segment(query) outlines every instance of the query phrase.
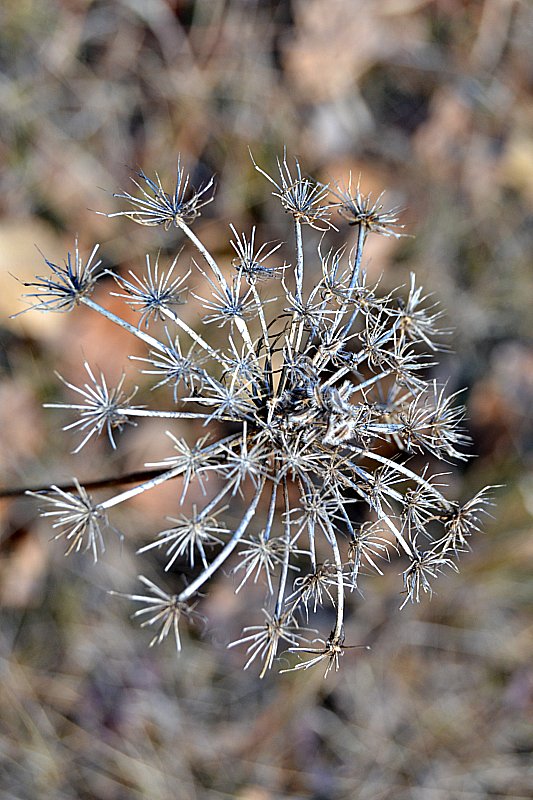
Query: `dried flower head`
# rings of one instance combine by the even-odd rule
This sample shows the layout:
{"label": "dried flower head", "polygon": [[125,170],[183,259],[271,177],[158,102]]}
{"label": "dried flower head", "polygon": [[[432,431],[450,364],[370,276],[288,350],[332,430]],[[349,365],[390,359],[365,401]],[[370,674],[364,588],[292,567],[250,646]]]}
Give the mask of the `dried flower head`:
{"label": "dried flower head", "polygon": [[141,603],[145,606],[133,613],[134,618],[148,616],[141,622],[141,627],[154,626],[159,629],[149,643],[150,647],[160,643],[172,633],[174,637],[177,653],[181,652],[181,639],[178,625],[183,618],[190,623],[195,620],[201,619],[200,615],[194,611],[194,607],[180,601],[177,595],[167,593],[147,578],[140,574],[139,579],[148,589],[150,595],[124,594],[111,591],[110,594],[121,595],[134,602]]}
{"label": "dried flower head", "polygon": [[291,214],[298,221],[320,230],[327,230],[332,226],[329,220],[330,215],[329,208],[324,202],[328,196],[329,188],[303,175],[299,161],[295,158],[295,175],[292,174],[287,161],[286,152],[282,161],[277,161],[279,181],[273,178],[254,162],[255,167],[277,190],[272,194],[279,198],[285,211]]}
{"label": "dried flower head", "polygon": [[22,310],[19,314],[31,309],[43,311],[55,311],[66,312],[70,311],[84,299],[91,295],[98,277],[103,273],[99,271],[101,260],[94,261],[99,245],[95,245],[85,263],[80,256],[78,242],[76,238],[74,252],[74,260],[69,252],[63,266],[57,265],[44,257],[45,262],[52,274],[47,277],[37,276],[35,280],[30,282],[22,282],[24,286],[34,289],[34,291],[22,295],[30,300],[29,308]]}
{"label": "dried flower head", "polygon": [[53,539],[65,538],[68,544],[65,555],[69,555],[73,552],[79,552],[83,549],[92,551],[95,563],[100,553],[106,552],[102,530],[110,527],[106,514],[79,483],[77,479],[73,479],[76,492],[68,492],[57,486],[52,485],[49,492],[26,492],[30,496],[34,496],[45,503],[41,509],[41,515],[46,518],[55,518],[52,524],[52,529],[60,529]]}
{"label": "dried flower head", "polygon": [[144,325],[148,328],[150,319],[161,320],[165,318],[162,309],[184,304],[183,287],[191,272],[173,277],[179,255],[174,258],[167,271],[160,273],[159,268],[159,254],[157,255],[153,269],[151,264],[149,254],[146,254],[146,274],[140,278],[133,271],[129,271],[132,281],[120,276],[114,276],[119,286],[123,288],[126,292],[110,292],[111,295],[125,299],[128,305],[140,313],[139,325]]}
{"label": "dried flower head", "polygon": [[334,630],[331,635],[324,641],[319,642],[320,646],[314,647],[293,647],[288,649],[288,652],[295,653],[299,656],[306,654],[311,654],[311,658],[303,661],[299,661],[295,666],[280,670],[280,672],[289,672],[307,670],[319,664],[325,663],[326,667],[324,674],[325,679],[332,670],[338,671],[340,667],[340,659],[348,649],[356,649],[360,647],[367,650],[371,648],[365,645],[360,646],[344,645],[344,632],[339,637]]}
{"label": "dried flower head", "polygon": [[78,387],[70,383],[57,373],[57,377],[70,389],[81,397],[84,402],[76,404],[72,403],[46,403],[44,407],[55,408],[64,408],[77,411],[80,418],[65,426],[63,430],[77,429],[87,432],[79,445],[75,448],[74,453],[79,452],[94,435],[99,435],[103,432],[107,433],[112,448],[116,449],[114,431],[121,431],[125,425],[137,424],[130,417],[129,412],[134,408],[130,403],[137,391],[137,386],[127,395],[122,391],[125,375],[120,380],[116,387],[108,388],[104,375],[100,374],[100,381],[97,380],[89,364],[85,361],[84,366],[89,376],[91,382]]}
{"label": "dried flower head", "polygon": [[141,196],[137,197],[127,192],[115,193],[114,197],[126,200],[132,207],[131,209],[107,214],[108,217],[125,216],[139,224],[151,226],[163,225],[166,231],[173,225],[188,224],[194,221],[200,215],[200,210],[213,200],[213,196],[209,193],[214,184],[214,178],[198,190],[189,192],[189,177],[185,175],[178,156],[176,183],[173,193],[169,193],[164,190],[159,175],[155,174],[155,180],[148,177],[142,170],[137,173],[138,177],[144,182],[144,187],[139,182],[132,178],[133,183],[139,191]]}
{"label": "dried flower head", "polygon": [[352,226],[358,226],[369,232],[374,232],[389,237],[399,238],[404,235],[402,231],[404,226],[399,223],[400,208],[385,210],[381,201],[385,193],[381,193],[374,201],[371,194],[365,195],[361,192],[359,179],[356,186],[352,189],[352,177],[350,173],[348,187],[345,188],[336,183],[336,189],[331,191],[336,200],[332,206],[337,208],[339,214]]}
{"label": "dried flower head", "polygon": [[[117,277],[118,296],[140,314],[136,326],[90,299],[96,247],[82,271],[77,246],[75,266],[53,267],[54,280],[39,279],[38,309],[67,311],[82,303],[145,344],[142,368],[162,398],[155,409],[132,405],[133,394],[123,390],[124,378],[112,388],[86,364],[90,381],[80,387],[64,381],[82,400],[77,404],[54,404],[77,412],[79,420],[66,426],[85,433],[78,451],[91,439],[106,433],[112,446],[125,425],[158,418],[167,420],[170,452],[144,480],[97,503],[77,483],[75,496],[53,487],[48,511],[73,549],[102,550],[101,530],[112,508],[167,481],[177,480],[176,515],[138,549],[140,559],[162,552],[167,572],[178,569],[190,579],[176,595],[143,578],[150,594],[129,596],[144,605],[135,616],[148,615],[143,624],[159,626],[153,644],[173,632],[180,650],[179,621],[191,619],[191,606],[213,577],[230,569],[237,592],[260,581],[267,593],[263,624],[248,626],[234,644],[247,647],[247,666],[262,661],[261,676],[273,665],[280,649],[312,656],[294,670],[324,663],[329,674],[345,651],[344,632],[348,596],[371,574],[380,575],[394,555],[401,559],[406,604],[431,595],[434,579],[456,563],[490,503],[486,489],[461,505],[447,497],[442,474],[429,465],[465,459],[464,413],[457,396],[428,376],[440,345],[439,313],[411,278],[407,300],[369,283],[362,262],[367,235],[401,236],[397,210],[387,211],[359,189],[334,189],[328,204],[329,188],[304,176],[298,160],[292,172],[284,154],[276,180],[257,166],[294,222],[293,268],[277,257],[282,244],[257,244],[257,230],[240,234],[231,226],[234,255],[230,276],[189,226],[208,201],[212,181],[192,195],[179,160],[175,193],[166,194],[158,177],[153,181],[141,172],[140,197],[120,193],[133,209],[111,213],[147,225],[176,226],[197,252],[189,270],[179,274],[176,258],[164,272],[146,256],[146,276]],[[327,232],[332,206],[356,231],[355,241],[335,250],[319,247],[316,257],[303,246],[306,225]],[[178,312],[188,298],[187,283],[192,270],[204,287],[195,294],[201,316],[194,325]],[[328,606],[335,620],[330,636],[317,645],[313,633],[302,627]],[[426,456],[422,468],[415,467],[411,454]],[[204,429],[201,436],[191,433],[190,420]],[[144,329],[154,321],[155,335]]]}

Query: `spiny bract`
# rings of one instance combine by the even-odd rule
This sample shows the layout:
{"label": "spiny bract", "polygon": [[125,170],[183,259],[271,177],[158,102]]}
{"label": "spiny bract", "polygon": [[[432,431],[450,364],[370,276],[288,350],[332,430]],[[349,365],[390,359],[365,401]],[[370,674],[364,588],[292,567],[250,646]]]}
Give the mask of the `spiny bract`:
{"label": "spiny bract", "polygon": [[[258,660],[263,677],[281,650],[298,654],[293,670],[323,664],[328,674],[344,651],[345,595],[357,588],[362,574],[382,572],[382,564],[396,554],[403,560],[403,605],[432,592],[432,580],[446,568],[453,568],[490,503],[485,489],[462,506],[443,494],[442,474],[432,472],[429,463],[464,459],[463,409],[438,384],[425,377],[441,344],[437,311],[411,277],[407,298],[380,294],[368,280],[362,262],[364,245],[369,235],[402,236],[397,209],[387,210],[357,189],[325,186],[305,176],[297,159],[292,169],[285,155],[274,178],[255,164],[294,223],[294,263],[280,261],[281,243],[256,244],[256,228],[246,235],[232,227],[233,262],[223,268],[189,227],[211,198],[212,181],[194,192],[178,160],[176,188],[170,194],[141,171],[134,183],[140,195],[117,194],[129,207],[106,216],[124,216],[139,224],[178,228],[202,256],[192,268],[205,284],[200,294],[193,293],[204,313],[194,328],[181,317],[178,307],[187,302],[189,271],[178,274],[176,257],[166,270],[147,256],[144,277],[114,275],[121,296],[140,316],[137,328],[90,299],[100,262],[94,262],[96,246],[84,265],[77,246],[63,267],[47,262],[53,274],[29,284],[34,309],[68,312],[83,303],[147,344],[142,372],[154,378],[154,388],[170,389],[171,407],[165,411],[132,405],[133,394],[112,387],[86,363],[88,381],[82,388],[66,383],[78,396],[78,403],[62,404],[80,415],[70,426],[84,433],[78,451],[94,435],[107,434],[113,448],[115,434],[142,417],[197,421],[203,435],[191,442],[169,429],[171,453],[144,482],[97,503],[78,482],[70,492],[52,486],[44,509],[70,550],[102,551],[111,508],[164,482],[178,479],[176,517],[138,553],[162,552],[171,568],[193,576],[176,595],[140,576],[150,595],[126,595],[142,606],[135,614],[157,630],[151,645],[172,633],[180,650],[179,622],[194,620],[196,600],[214,574],[231,563],[237,593],[249,582],[261,582],[267,591],[263,623],[246,628],[237,643],[247,647],[247,666]],[[319,639],[307,625],[325,603],[336,610],[333,631]],[[325,248],[324,240],[334,221],[348,226],[355,240],[337,250]],[[323,234],[311,269],[303,239],[306,225]],[[150,321],[165,321],[160,338],[148,332]],[[414,454],[428,458],[417,472],[411,464]],[[213,337],[213,325],[223,330]]]}

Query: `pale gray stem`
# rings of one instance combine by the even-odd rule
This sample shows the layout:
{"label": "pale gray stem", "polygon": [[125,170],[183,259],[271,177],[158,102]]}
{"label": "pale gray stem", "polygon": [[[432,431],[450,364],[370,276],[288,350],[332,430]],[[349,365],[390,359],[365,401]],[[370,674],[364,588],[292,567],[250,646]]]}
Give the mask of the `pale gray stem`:
{"label": "pale gray stem", "polygon": [[362,456],[366,457],[390,467],[391,466],[398,472],[405,475],[406,477],[422,486],[442,503],[447,510],[453,510],[454,504],[448,500],[429,482],[422,477],[410,470],[400,463],[387,458],[371,451],[367,450],[358,451]]}
{"label": "pale gray stem", "polygon": [[164,353],[168,352],[169,348],[158,340],[114,314],[87,297],[81,297],[80,302],[97,312],[143,341],[150,346]]}
{"label": "pale gray stem", "polygon": [[[213,257],[198,238],[184,221],[177,217],[176,223],[199,251],[224,290],[228,290],[228,285],[224,276]],[[236,317],[234,321],[236,326],[249,349],[253,352],[253,344],[245,320],[240,317]]]}
{"label": "pale gray stem", "polygon": [[103,502],[98,504],[97,509],[107,509],[124,502],[169,480],[182,474],[186,469],[186,465],[180,465],[161,474],[126,491],[114,496]]}
{"label": "pale gray stem", "polygon": [[271,533],[274,517],[277,497],[278,483],[273,483],[272,489],[272,493],[265,527],[264,538],[267,542]]}
{"label": "pale gray stem", "polygon": [[206,569],[179,594],[177,600],[182,602],[188,599],[195,594],[200,587],[218,570],[231,554],[241,539],[255,513],[264,488],[265,480],[264,478],[253,499],[247,511],[235,532],[231,538]]}
{"label": "pale gray stem", "polygon": [[342,561],[336,537],[330,523],[328,523],[328,528],[330,536],[328,537],[332,548],[336,568],[337,586],[337,594],[336,621],[334,630],[331,638],[336,643],[342,640],[344,611],[344,579],[343,574]]}
{"label": "pale gray stem", "polygon": [[163,313],[192,338],[203,350],[207,352],[216,360],[223,365],[227,365],[227,360],[215,350],[198,334],[174,312],[170,309],[164,307],[160,310]]}
{"label": "pale gray stem", "polygon": [[295,297],[298,302],[302,303],[303,299],[303,288],[304,266],[304,258],[301,225],[300,220],[296,219],[294,221],[295,227],[296,249],[297,258],[295,270],[296,292]]}
{"label": "pale gray stem", "polygon": [[284,555],[281,570],[274,616],[279,618],[284,601],[291,549],[290,546],[291,542],[290,513],[290,508],[286,478],[283,478],[283,487],[285,503],[285,522],[284,524],[285,532]]}
{"label": "pale gray stem", "polygon": [[[209,414],[198,412],[171,411],[161,410],[162,411],[140,408],[117,408],[114,413],[127,417],[133,416],[140,417],[155,418],[178,419],[206,419],[211,418]],[[233,421],[233,418],[228,416],[220,416],[216,419],[227,421]],[[68,408],[76,408],[85,409],[87,406],[77,406],[69,405]]]}

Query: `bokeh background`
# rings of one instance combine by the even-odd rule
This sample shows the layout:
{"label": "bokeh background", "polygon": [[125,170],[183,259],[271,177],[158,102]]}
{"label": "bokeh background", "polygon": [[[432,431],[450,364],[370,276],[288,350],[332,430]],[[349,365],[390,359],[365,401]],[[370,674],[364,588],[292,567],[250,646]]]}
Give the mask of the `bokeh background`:
{"label": "bokeh background", "polygon": [[[368,269],[389,287],[405,284],[412,269],[446,309],[454,353],[444,354],[435,373],[453,391],[464,386],[475,459],[449,477],[457,497],[468,497],[486,484],[499,484],[492,516],[463,559],[461,573],[440,577],[433,600],[400,611],[398,566],[365,584],[364,597],[355,598],[346,639],[372,645],[372,651],[347,651],[340,672],[323,681],[322,670],[257,679],[254,669],[242,672],[243,653],[224,648],[246,618],[230,578],[217,581],[203,607],[210,620],[204,637],[191,633],[177,664],[171,643],[149,650],[149,635],[130,622],[128,602],[105,595],[109,586],[132,592],[139,567],[129,545],[114,546],[98,566],[83,558],[66,559],[28,497],[1,501],[0,580],[0,800],[282,800],[473,800],[533,797],[533,582],[533,337],[533,7],[525,0],[6,0],[0,7],[0,467],[2,488],[108,476],[136,468],[162,452],[157,426],[130,431],[116,455],[101,441],[73,457],[74,438],[60,432],[62,413],[42,409],[42,402],[64,396],[53,370],[79,382],[84,358],[115,380],[127,366],[132,343],[82,308],[73,315],[12,314],[22,309],[20,283],[44,271],[38,248],[59,264],[77,235],[85,252],[98,240],[105,264],[122,269],[141,267],[145,251],[176,252],[178,239],[93,213],[118,209],[111,192],[127,188],[132,168],[156,171],[171,186],[179,151],[198,184],[215,171],[218,194],[194,229],[222,258],[228,254],[229,223],[260,226],[262,240],[289,237],[287,226],[247,153],[269,170],[285,146],[320,180],[361,175],[362,187],[408,209],[401,217],[413,239],[369,241]],[[141,503],[122,522],[133,543],[170,498]],[[251,601],[261,606],[261,587]]]}

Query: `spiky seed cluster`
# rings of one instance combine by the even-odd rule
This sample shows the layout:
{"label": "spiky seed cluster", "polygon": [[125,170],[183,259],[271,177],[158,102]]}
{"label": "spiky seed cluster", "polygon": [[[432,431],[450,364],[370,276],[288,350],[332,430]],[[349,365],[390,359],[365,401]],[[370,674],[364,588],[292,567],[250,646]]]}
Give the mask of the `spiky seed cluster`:
{"label": "spiky seed cluster", "polygon": [[201,209],[212,201],[213,197],[210,191],[214,183],[214,177],[203,187],[188,196],[189,177],[185,175],[178,156],[176,185],[173,194],[165,192],[157,172],[154,179],[149,178],[142,170],[137,173],[143,184],[132,178],[132,182],[139,191],[140,196],[136,196],[127,192],[117,193],[113,196],[130,203],[131,209],[108,214],[108,217],[125,216],[142,225],[155,226],[162,225],[166,231],[173,225],[178,227],[182,224],[188,224],[194,221],[201,213]]}
{"label": "spiky seed cluster", "polygon": [[[70,311],[84,299],[91,295],[98,276],[101,260],[94,261],[99,245],[95,245],[86,262],[81,259],[76,238],[73,259],[70,251],[63,266],[57,265],[45,258],[45,262],[50,271],[50,275],[45,277],[37,276],[33,282],[23,282],[23,285],[34,290],[23,295],[28,299],[31,308],[43,311],[55,311],[66,312]],[[29,309],[24,309],[20,314]]]}
{"label": "spiky seed cluster", "polygon": [[380,194],[375,201],[371,195],[363,195],[360,190],[360,182],[353,190],[352,185],[352,177],[350,173],[348,188],[341,187],[338,183],[332,193],[336,201],[333,205],[337,207],[339,214],[352,226],[362,227],[368,231],[373,231],[385,236],[398,238],[402,236],[403,225],[398,222],[401,209],[395,208],[385,211],[381,202],[384,193]]}
{"label": "spiky seed cluster", "polygon": [[[91,381],[80,388],[67,383],[82,402],[61,405],[79,413],[79,419],[68,426],[82,430],[81,449],[91,437],[106,433],[114,448],[114,435],[141,417],[198,421],[206,430],[195,442],[168,431],[171,454],[156,465],[158,474],[101,502],[95,502],[77,482],[73,494],[52,486],[46,512],[73,549],[89,548],[97,559],[111,508],[166,481],[178,479],[177,513],[163,530],[140,548],[140,554],[162,551],[168,571],[178,565],[195,576],[174,596],[143,576],[150,595],[129,595],[144,606],[134,614],[159,629],[152,644],[172,633],[180,650],[178,623],[184,617],[190,620],[195,599],[214,575],[230,563],[237,593],[250,581],[264,583],[267,595],[263,623],[246,627],[237,643],[247,646],[247,665],[260,660],[264,676],[281,649],[311,658],[296,661],[295,670],[323,663],[328,674],[344,653],[345,598],[368,573],[382,574],[384,564],[396,555],[402,561],[404,605],[432,592],[433,579],[447,568],[453,569],[490,504],[486,489],[462,505],[445,497],[441,473],[431,471],[430,463],[464,458],[463,410],[454,395],[425,377],[439,346],[438,313],[411,276],[407,299],[380,294],[370,283],[361,262],[368,235],[400,236],[397,213],[362,195],[360,188],[334,189],[329,203],[329,188],[304,176],[297,160],[292,172],[285,155],[274,178],[253,163],[274,187],[273,193],[294,222],[294,265],[269,263],[282,244],[256,246],[255,227],[249,237],[232,226],[234,257],[229,275],[191,230],[190,224],[210,200],[210,184],[192,193],[179,161],[175,192],[166,194],[157,175],[154,181],[140,171],[139,195],[117,194],[132,207],[107,216],[125,216],[142,225],[177,226],[200,253],[201,264],[193,263],[206,288],[198,295],[204,315],[193,328],[177,312],[186,299],[188,272],[178,276],[175,258],[166,271],[146,257],[146,276],[116,277],[121,297],[140,314],[137,328],[93,301],[89,296],[94,280],[94,249],[84,269],[76,247],[74,268],[69,255],[64,269],[49,263],[53,275],[30,285],[40,290],[28,296],[39,310],[70,310],[81,302],[146,343],[143,373],[154,377],[154,388],[170,391],[170,406],[166,411],[133,406],[121,383],[112,390],[85,365]],[[340,250],[324,252],[322,243],[309,276],[304,239],[305,227],[328,229],[334,210],[355,229],[355,241]],[[317,641],[306,627],[322,606],[333,606],[336,620],[329,636]],[[165,321],[159,337],[145,331],[151,321]],[[419,472],[411,464],[414,453],[428,459]],[[212,322],[223,331],[212,336]]]}

